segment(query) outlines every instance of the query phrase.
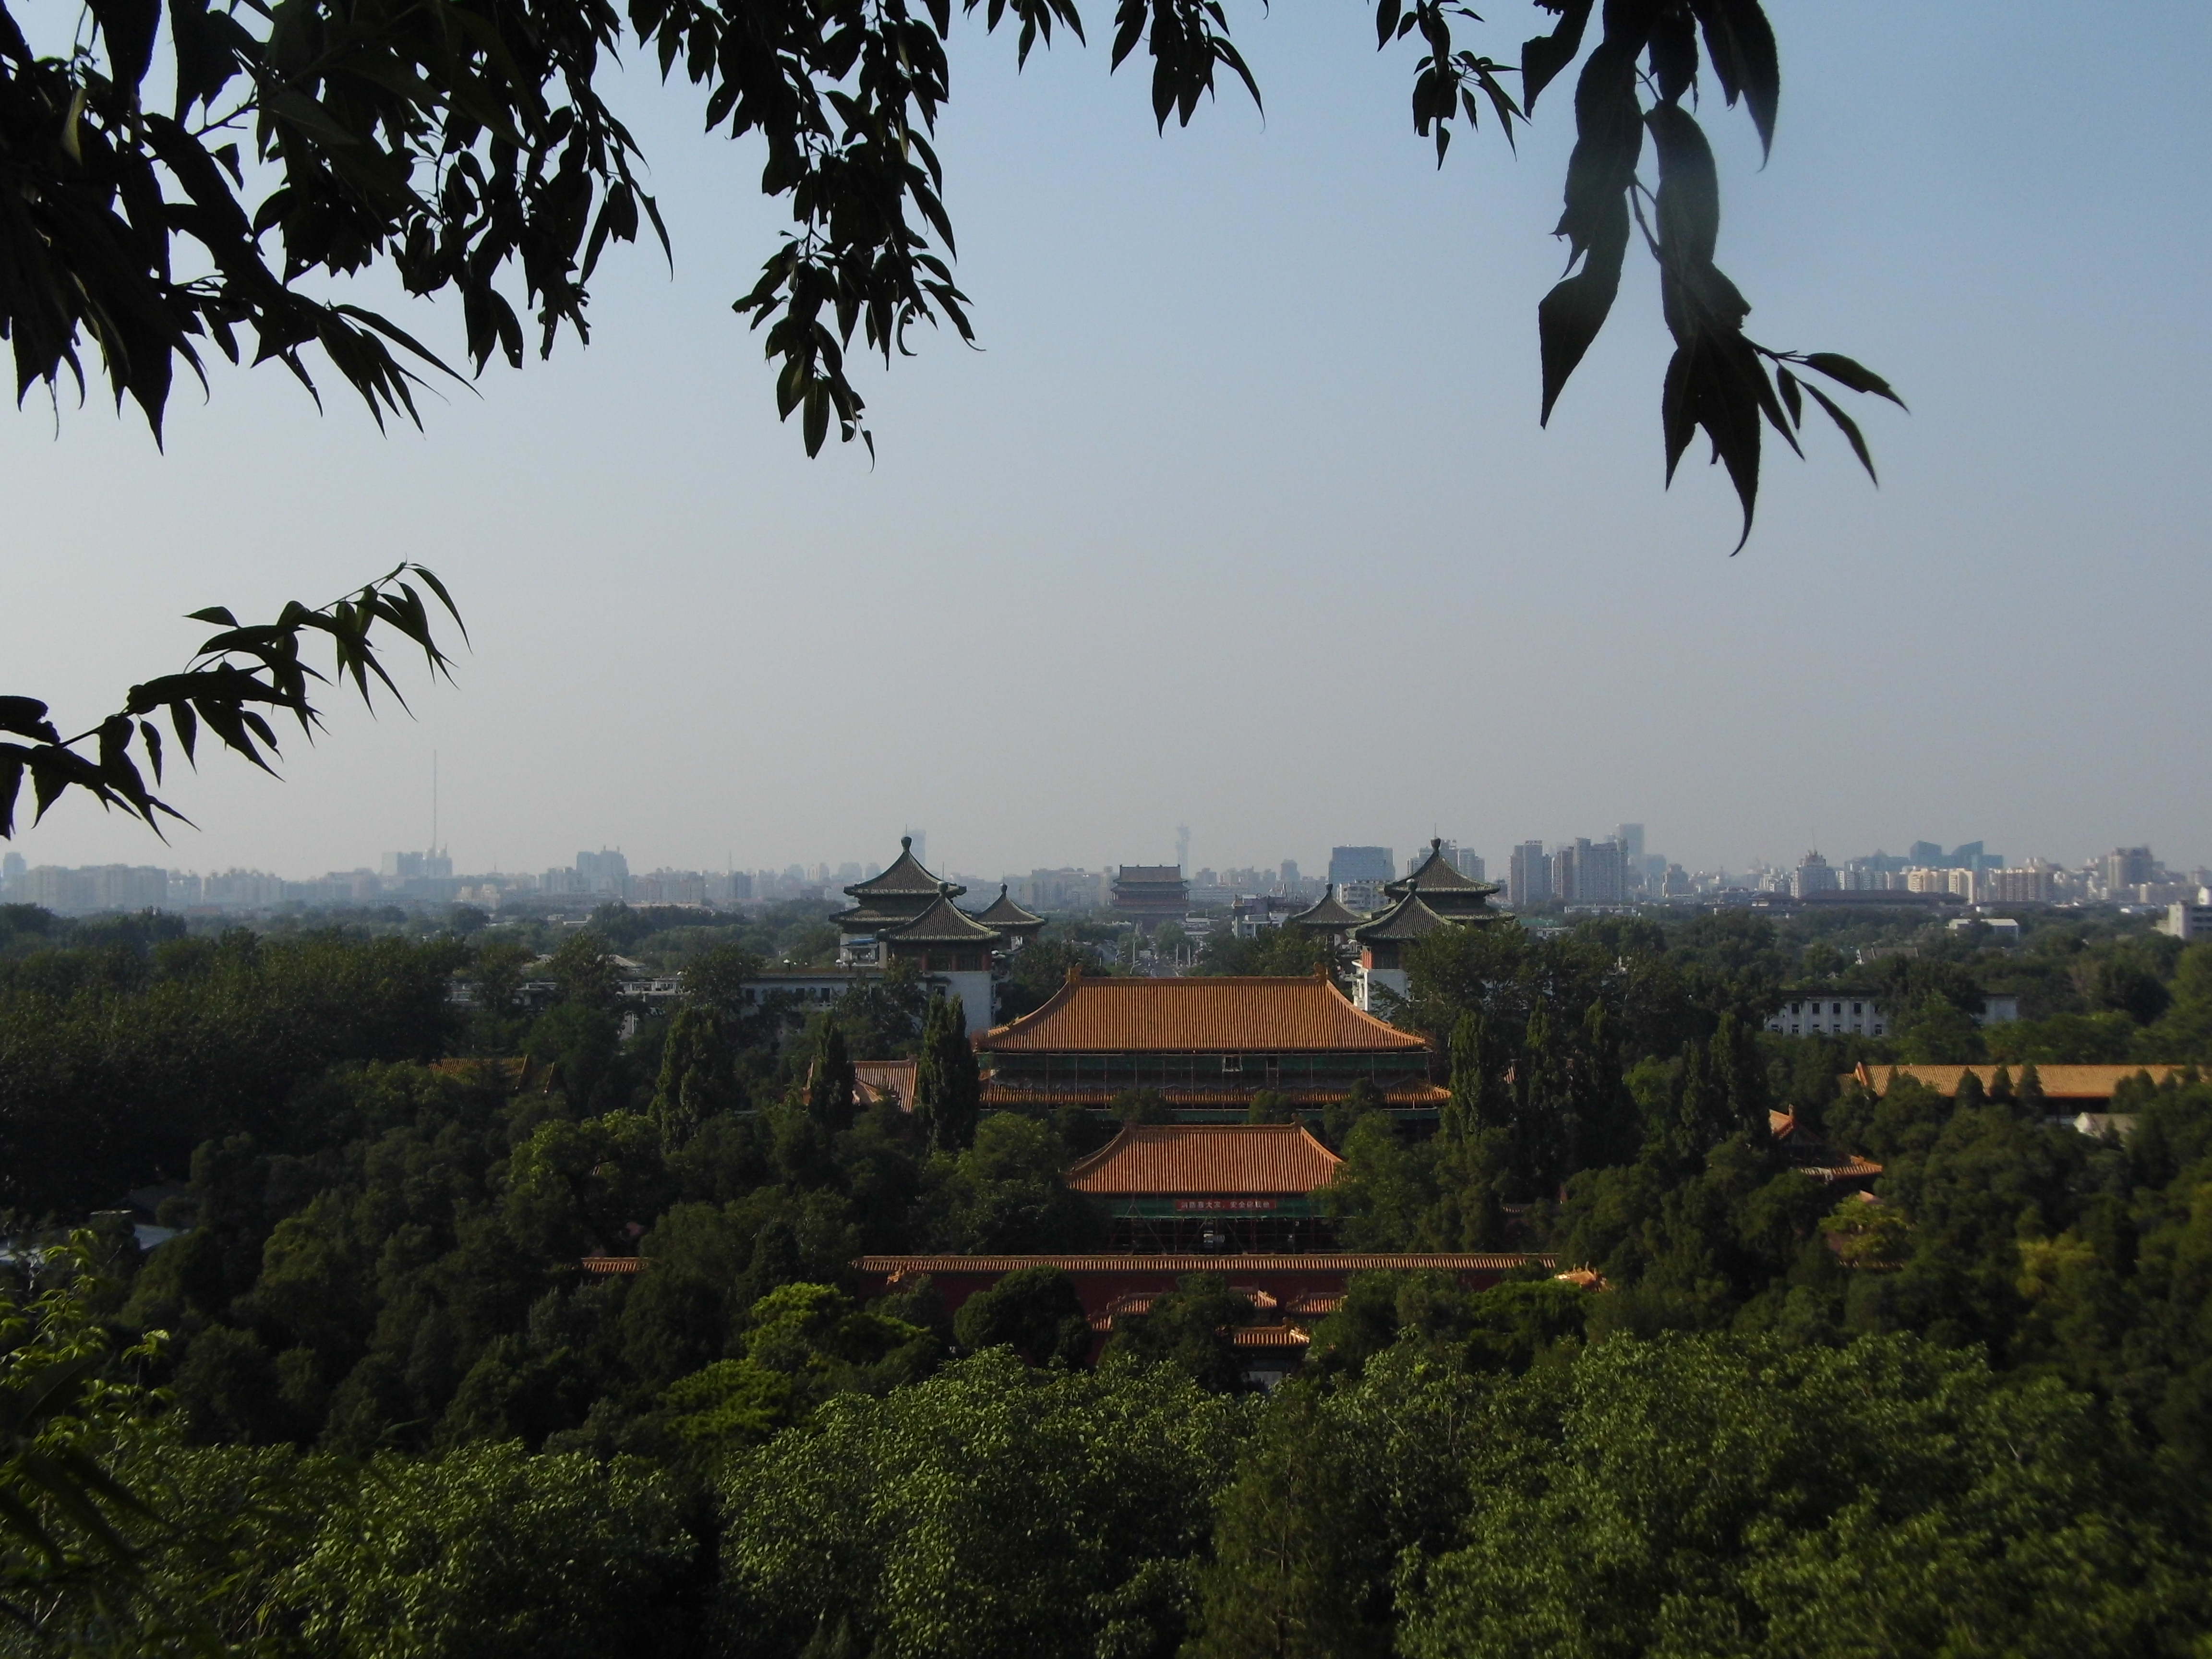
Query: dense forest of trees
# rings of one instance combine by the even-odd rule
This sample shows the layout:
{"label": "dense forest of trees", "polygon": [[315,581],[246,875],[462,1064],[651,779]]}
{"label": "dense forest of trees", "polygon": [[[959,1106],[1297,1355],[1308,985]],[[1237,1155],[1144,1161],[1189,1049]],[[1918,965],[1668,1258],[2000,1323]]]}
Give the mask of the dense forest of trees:
{"label": "dense forest of trees", "polygon": [[[2212,1443],[2212,1081],[2124,1085],[2124,1143],[2051,1121],[2035,1066],[2111,1055],[2212,1066],[2212,949],[2081,920],[2040,923],[2021,945],[1729,914],[1443,934],[1421,948],[1402,1013],[1449,1054],[1452,1102],[1431,1135],[1352,1098],[1314,1124],[1347,1159],[1330,1200],[1344,1243],[1373,1249],[1531,1248],[1602,1275],[1594,1290],[1534,1270],[1479,1295],[1419,1273],[1358,1279],[1294,1383],[1247,1395],[1226,1334],[1249,1310],[1203,1274],[1117,1334],[1095,1369],[1069,1282],[1049,1271],[1013,1276],[952,1317],[927,1285],[866,1303],[848,1266],[862,1250],[1054,1251],[1095,1246],[1101,1222],[1057,1177],[1111,1122],[979,1114],[947,1008],[898,979],[804,1017],[740,994],[764,963],[811,959],[820,916],[797,906],[731,928],[613,908],[581,930],[369,915],[336,925],[198,935],[171,921],[0,915],[0,1199],[11,1218],[0,1358],[0,1652],[931,1655],[2186,1653],[2212,1626],[2205,1596]],[[1886,1042],[1776,1038],[1759,1028],[1785,989],[1853,984],[1899,1011]],[[1858,1058],[2003,1060],[1996,1088],[1868,1093],[1841,1080]],[[1808,1178],[1766,1133],[1780,1107],[1836,1148],[1884,1164],[1871,1202]],[[683,1006],[629,1030],[610,954],[687,970]],[[921,1110],[858,1105],[843,1082],[854,1059],[920,1055]],[[1210,943],[1207,971],[1311,971],[1297,939]],[[1041,1000],[1093,944],[1061,928],[1027,951],[1017,994]],[[134,1188],[179,1233],[143,1252],[120,1206]],[[2023,999],[2019,1026],[1981,1028],[1971,1016],[1992,990]],[[648,1257],[634,1275],[580,1271],[604,1252]]]}

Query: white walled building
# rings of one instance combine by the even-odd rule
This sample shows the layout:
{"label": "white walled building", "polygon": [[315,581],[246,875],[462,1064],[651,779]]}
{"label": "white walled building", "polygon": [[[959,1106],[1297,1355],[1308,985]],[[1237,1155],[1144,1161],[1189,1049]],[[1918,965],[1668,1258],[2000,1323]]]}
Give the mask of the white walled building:
{"label": "white walled building", "polygon": [[[1790,999],[1766,1020],[1765,1029],[1771,1033],[1792,1036],[1862,1036],[1877,1038],[1889,1034],[1892,1015],[1885,1002],[1864,994],[1831,993]],[[1984,1025],[2014,1023],[2020,1019],[2018,996],[2002,994],[1986,997],[1976,1023]]]}

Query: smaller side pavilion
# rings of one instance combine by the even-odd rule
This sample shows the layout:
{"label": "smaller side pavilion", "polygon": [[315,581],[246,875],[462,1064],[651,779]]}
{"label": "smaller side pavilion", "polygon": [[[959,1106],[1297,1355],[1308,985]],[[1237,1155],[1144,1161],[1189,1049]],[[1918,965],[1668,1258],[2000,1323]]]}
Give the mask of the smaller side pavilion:
{"label": "smaller side pavilion", "polygon": [[1134,1124],[1126,1126],[1107,1146],[1073,1164],[1065,1177],[1066,1186],[1103,1206],[1110,1218],[1112,1249],[1139,1254],[1234,1251],[1257,1254],[1329,1249],[1334,1235],[1316,1196],[1335,1176],[1342,1161],[1299,1125]]}
{"label": "smaller side pavilion", "polygon": [[1407,891],[1375,918],[1352,930],[1351,936],[1359,952],[1353,1000],[1358,1007],[1373,1015],[1395,1011],[1394,999],[1403,999],[1409,992],[1409,977],[1402,956],[1406,947],[1431,933],[1453,925],[1431,908],[1418,891]]}
{"label": "smaller side pavilion", "polygon": [[881,946],[887,961],[909,961],[923,978],[938,982],[948,995],[961,1000],[968,1035],[973,1037],[990,1029],[994,1006],[995,951],[1005,936],[959,909],[951,901],[958,889],[947,883],[936,901],[915,917],[882,936]]}
{"label": "smaller side pavilion", "polygon": [[1336,884],[1329,884],[1322,898],[1315,904],[1285,919],[1285,925],[1324,940],[1340,969],[1348,956],[1350,935],[1367,920],[1364,914],[1348,906],[1339,898]]}
{"label": "smaller side pavilion", "polygon": [[1000,933],[1008,943],[1008,950],[1018,950],[1044,928],[1047,921],[1010,898],[1008,884],[1002,883],[998,896],[988,907],[979,912],[969,913],[977,922]]}

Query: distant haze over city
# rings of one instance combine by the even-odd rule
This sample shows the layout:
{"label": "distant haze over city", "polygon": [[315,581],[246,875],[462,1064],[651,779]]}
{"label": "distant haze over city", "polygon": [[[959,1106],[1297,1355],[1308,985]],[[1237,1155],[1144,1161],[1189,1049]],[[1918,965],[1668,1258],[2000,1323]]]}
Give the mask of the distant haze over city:
{"label": "distant haze over city", "polygon": [[[2203,484],[2212,314],[2184,273],[2212,264],[2212,102],[2201,95],[2212,7],[2154,3],[2100,31],[2080,6],[1784,5],[1786,95],[1771,163],[1741,118],[1711,124],[1729,189],[1719,254],[1768,344],[1846,350],[1892,378],[1912,410],[1867,414],[1879,489],[1825,430],[1802,465],[1772,441],[1754,534],[1735,558],[1736,502],[1698,448],[1664,491],[1657,387],[1669,347],[1646,263],[1625,280],[1617,315],[1540,430],[1534,301],[1560,274],[1554,226],[1571,121],[1539,120],[1512,159],[1491,131],[1462,137],[1441,171],[1407,123],[1401,69],[1359,8],[1281,9],[1237,37],[1267,94],[1266,118],[1230,97],[1160,138],[1135,68],[1109,77],[1093,49],[967,57],[939,140],[981,350],[921,330],[917,356],[866,380],[878,459],[853,446],[809,461],[773,409],[771,369],[731,305],[781,233],[752,149],[702,137],[681,99],[634,100],[677,252],[624,249],[592,278],[592,345],[424,398],[424,432],[379,430],[340,394],[322,416],[284,374],[211,364],[212,395],[173,398],[163,453],[100,396],[7,422],[14,562],[0,630],[11,679],[79,732],[200,642],[190,611],[324,602],[410,556],[448,580],[471,628],[451,687],[393,659],[415,713],[373,720],[332,692],[327,734],[287,746],[278,783],[228,757],[171,771],[173,844],[73,801],[15,843],[33,865],[122,862],[313,874],[428,842],[432,755],[441,757],[440,838],[463,868],[540,871],[605,844],[647,869],[880,861],[904,826],[927,825],[936,864],[975,873],[1173,859],[1182,823],[1197,866],[1322,866],[1331,845],[1457,840],[1495,863],[1521,840],[1601,836],[1626,817],[1690,869],[1969,842],[2069,864],[2141,843],[2179,868],[2212,860],[2212,787],[2195,678],[2212,596]],[[449,361],[461,358],[459,308],[398,313]]]}
{"label": "distant haze over city", "polygon": [[[1978,840],[1952,846],[1925,841],[1833,858],[1814,848],[1793,860],[1757,860],[1740,868],[1685,864],[1654,845],[1642,823],[1622,822],[1601,836],[1522,840],[1500,858],[1437,836],[1404,851],[1376,842],[1333,845],[1323,860],[1212,865],[1197,861],[1188,827],[1178,830],[1175,861],[1122,860],[1005,868],[997,876],[1006,896],[1038,914],[1106,913],[1142,924],[1226,913],[1274,924],[1330,895],[1361,915],[1382,911],[1399,880],[1440,860],[1472,882],[1488,882],[1517,908],[1605,910],[1665,903],[1847,902],[2045,906],[2089,902],[2147,907],[2212,904],[2212,870],[2167,861],[2147,845],[2121,846],[2072,863],[2010,855]],[[574,911],[608,902],[733,908],[776,901],[834,902],[897,861],[915,880],[986,897],[992,875],[933,858],[926,830],[908,830],[890,858],[699,867],[635,862],[620,848],[583,848],[538,871],[455,860],[449,847],[384,852],[377,861],[307,873],[232,867],[203,872],[140,863],[34,866],[16,849],[0,855],[0,902],[35,904],[67,914],[150,909],[269,912],[299,906],[332,909],[393,903]]]}

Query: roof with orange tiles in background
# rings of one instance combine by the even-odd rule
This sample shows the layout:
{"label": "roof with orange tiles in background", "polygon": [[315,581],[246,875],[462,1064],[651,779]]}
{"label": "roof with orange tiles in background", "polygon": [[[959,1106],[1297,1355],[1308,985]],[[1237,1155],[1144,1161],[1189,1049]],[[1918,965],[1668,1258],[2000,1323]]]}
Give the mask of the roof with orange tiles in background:
{"label": "roof with orange tiles in background", "polygon": [[[2154,1085],[2185,1068],[2172,1064],[2037,1065],[2034,1068],[2044,1095],[2050,1100],[2110,1099],[2121,1081],[2145,1073]],[[1977,1073],[1985,1090],[1993,1083],[1997,1070],[2007,1070],[2016,1093],[2027,1066],[1972,1065],[1863,1064],[1843,1080],[1862,1084],[1878,1095],[1886,1093],[1892,1082],[1899,1078],[1912,1079],[1948,1097],[1955,1094],[1966,1073]]]}
{"label": "roof with orange tiles in background", "polygon": [[[1051,1109],[1069,1105],[1100,1109],[1108,1108],[1131,1086],[1124,1084],[1055,1084],[1030,1085],[1000,1079],[995,1073],[985,1075],[981,1103],[994,1109]],[[1159,1095],[1175,1109],[1245,1109],[1254,1093],[1267,1086],[1263,1081],[1249,1077],[1233,1084],[1225,1079],[1221,1085],[1172,1083],[1143,1087]],[[1438,1109],[1450,1098],[1448,1087],[1425,1081],[1401,1080],[1377,1085],[1382,1105],[1395,1109]],[[1319,1110],[1343,1100],[1345,1087],[1277,1085],[1273,1090],[1287,1110]]]}
{"label": "roof with orange tiles in background", "polygon": [[1261,1052],[1413,1053],[1427,1047],[1422,1039],[1358,1010],[1327,977],[1196,976],[1169,979],[1073,977],[1041,1007],[978,1038],[978,1048],[994,1053],[1230,1053]]}
{"label": "roof with orange tiles in background", "polygon": [[1092,1194],[1273,1194],[1310,1193],[1330,1183],[1342,1161],[1299,1125],[1132,1125],[1125,1126],[1111,1143],[1073,1164],[1064,1180],[1070,1189]]}
{"label": "roof with orange tiles in background", "polygon": [[856,1085],[864,1101],[888,1100],[902,1110],[911,1111],[919,1063],[915,1059],[856,1061],[854,1065]]}

